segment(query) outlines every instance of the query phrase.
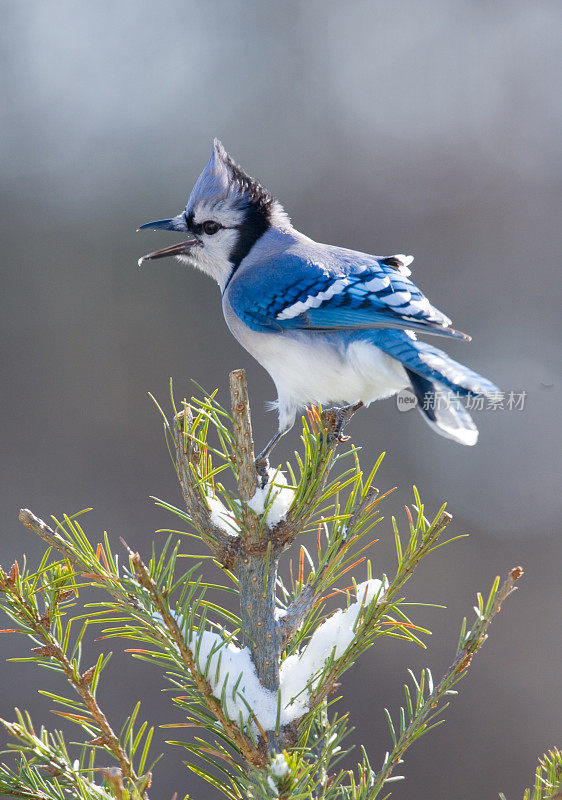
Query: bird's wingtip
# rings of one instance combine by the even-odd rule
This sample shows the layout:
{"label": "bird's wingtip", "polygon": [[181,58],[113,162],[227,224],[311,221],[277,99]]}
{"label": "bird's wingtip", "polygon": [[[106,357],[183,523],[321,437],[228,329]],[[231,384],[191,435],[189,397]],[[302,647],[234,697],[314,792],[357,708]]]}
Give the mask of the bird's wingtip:
{"label": "bird's wingtip", "polygon": [[472,341],[472,336],[461,331],[459,331],[447,326],[443,328],[444,332],[454,338],[459,339],[463,341],[470,342]]}

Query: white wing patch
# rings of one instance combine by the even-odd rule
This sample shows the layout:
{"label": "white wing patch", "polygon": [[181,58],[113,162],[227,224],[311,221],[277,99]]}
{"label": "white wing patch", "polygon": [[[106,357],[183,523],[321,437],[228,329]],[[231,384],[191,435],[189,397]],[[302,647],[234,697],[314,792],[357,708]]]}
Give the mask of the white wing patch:
{"label": "white wing patch", "polygon": [[357,286],[357,289],[364,289],[367,293],[380,291],[386,288],[390,285],[390,279],[387,275],[382,277],[376,277],[365,283],[361,285]]}
{"label": "white wing patch", "polygon": [[351,281],[347,278],[342,278],[336,280],[329,288],[314,295],[310,295],[303,301],[299,301],[287,307],[276,315],[276,319],[281,320],[291,319],[300,315],[312,308],[318,308],[322,303],[345,290]]}
{"label": "white wing patch", "polygon": [[411,271],[408,266],[413,262],[414,256],[412,255],[398,254],[394,257],[401,260],[401,264],[396,268],[399,273],[408,278],[411,274]]}
{"label": "white wing patch", "polygon": [[392,306],[399,306],[408,303],[411,298],[411,292],[407,291],[397,291],[392,294],[385,296],[385,304]]}

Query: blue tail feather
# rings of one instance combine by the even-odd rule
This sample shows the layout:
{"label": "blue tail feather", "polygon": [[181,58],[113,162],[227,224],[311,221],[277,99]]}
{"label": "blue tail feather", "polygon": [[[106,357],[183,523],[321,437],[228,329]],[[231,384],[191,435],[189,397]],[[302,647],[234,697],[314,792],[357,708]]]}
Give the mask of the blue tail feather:
{"label": "blue tail feather", "polygon": [[461,444],[470,446],[476,444],[478,437],[478,430],[467,410],[457,401],[452,403],[442,402],[443,398],[438,397],[442,392],[442,387],[406,369],[411,382],[411,387],[415,394],[418,401],[417,407],[428,424],[438,433]]}
{"label": "blue tail feather", "polygon": [[464,395],[470,394],[487,396],[496,393],[498,389],[492,382],[460,363],[451,358],[447,353],[425,342],[410,338],[407,333],[400,331],[377,331],[377,336],[373,338],[373,343],[386,353],[392,356],[402,363],[407,370],[433,383],[437,383],[446,388]]}
{"label": "blue tail feather", "polygon": [[421,342],[400,331],[378,332],[375,343],[379,348],[402,363],[409,377],[412,390],[418,401],[417,407],[431,427],[439,433],[464,445],[474,445],[478,437],[478,430],[467,410],[458,401],[448,402],[441,395],[448,390],[463,396],[471,394],[488,396],[498,391],[497,387],[490,381],[451,358],[448,354],[425,342]]}

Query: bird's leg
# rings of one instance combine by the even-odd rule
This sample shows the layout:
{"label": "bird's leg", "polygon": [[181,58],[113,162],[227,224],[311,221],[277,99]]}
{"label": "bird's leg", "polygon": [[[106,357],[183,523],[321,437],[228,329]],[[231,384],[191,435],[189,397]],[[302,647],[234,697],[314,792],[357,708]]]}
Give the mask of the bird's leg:
{"label": "bird's leg", "polygon": [[[256,470],[260,480],[260,488],[264,488],[267,484],[268,480],[269,456],[272,451],[280,439],[292,428],[292,424],[283,429],[278,430],[265,447],[255,459]],[[343,434],[343,429],[356,411],[360,409],[364,405],[362,401],[358,401],[357,403],[333,409],[335,416],[335,422],[333,431],[330,435],[332,439],[341,442],[348,441],[350,437]]]}
{"label": "bird's leg", "polygon": [[343,429],[356,411],[360,409],[364,405],[362,401],[358,401],[357,403],[348,405],[335,409],[335,422],[334,429],[331,435],[333,439],[343,443],[347,441],[351,438],[343,434]]}
{"label": "bird's leg", "polygon": [[273,449],[281,438],[289,431],[291,426],[283,430],[278,430],[265,447],[256,458],[255,461],[256,470],[260,479],[260,487],[264,488],[268,481],[269,456]]}

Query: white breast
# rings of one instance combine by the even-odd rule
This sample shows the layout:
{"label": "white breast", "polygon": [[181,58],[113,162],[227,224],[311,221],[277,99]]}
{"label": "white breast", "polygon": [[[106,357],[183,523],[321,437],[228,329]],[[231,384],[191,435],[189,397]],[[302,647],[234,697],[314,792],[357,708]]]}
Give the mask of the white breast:
{"label": "white breast", "polygon": [[391,396],[409,384],[405,370],[399,362],[367,341],[353,341],[349,344],[338,333],[329,334],[304,331],[289,331],[282,333],[267,333],[251,331],[234,313],[225,299],[224,304],[225,317],[232,333],[249,353],[268,371],[276,385],[278,396],[280,428],[288,427],[293,423],[297,410],[310,403],[320,403],[325,406],[333,404],[346,404],[361,401],[367,405],[375,400]]}

